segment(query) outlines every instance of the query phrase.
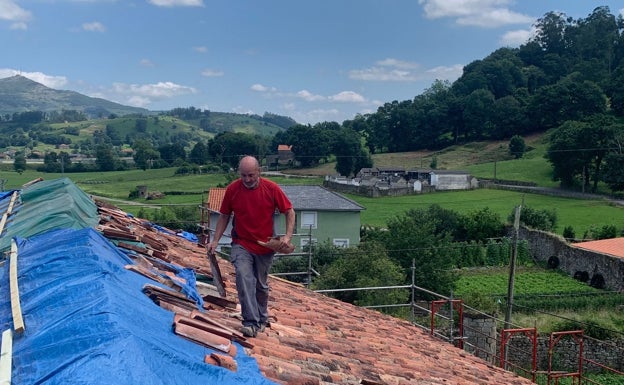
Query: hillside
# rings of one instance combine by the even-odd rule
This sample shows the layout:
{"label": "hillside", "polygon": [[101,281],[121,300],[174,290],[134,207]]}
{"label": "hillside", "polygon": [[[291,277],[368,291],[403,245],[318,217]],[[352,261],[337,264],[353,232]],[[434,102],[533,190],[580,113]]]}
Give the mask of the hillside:
{"label": "hillside", "polygon": [[91,117],[107,116],[111,114],[123,115],[132,114],[153,114],[148,109],[127,106],[99,98],[95,98],[83,95],[77,92],[64,90],[56,90],[45,86],[20,75],[16,75],[11,77],[0,79],[0,115],[11,114],[18,112],[37,111],[49,112],[53,111],[70,110],[80,111]]}
{"label": "hillside", "polygon": [[[533,181],[544,186],[550,187],[554,184],[551,179],[552,167],[543,156],[545,152],[547,133],[537,133],[524,138],[528,150],[521,159],[515,160],[508,152],[509,140],[500,140],[480,141],[451,146],[438,151],[420,151],[372,154],[373,167],[403,167],[407,169],[413,169],[430,168],[433,159],[437,163],[436,168],[442,170],[465,170],[480,178],[494,178],[494,164],[497,168],[497,178],[524,181]],[[312,168],[283,170],[285,174],[322,176],[335,174],[336,161],[331,161]],[[544,178],[543,173],[548,173]]]}
{"label": "hillside", "polygon": [[[76,111],[84,114],[90,120],[86,122],[76,122],[70,126],[91,127],[88,132],[108,126],[123,133],[122,140],[128,135],[132,136],[139,131],[135,127],[135,120],[159,116],[160,118],[148,121],[147,131],[158,131],[158,136],[176,138],[176,128],[182,127],[184,131],[194,131],[199,133],[194,139],[210,137],[222,132],[257,134],[263,136],[272,136],[296,123],[292,118],[266,113],[262,116],[200,110],[193,107],[185,108],[177,108],[169,112],[155,111],[123,105],[99,98],[90,97],[73,91],[57,90],[45,86],[20,75],[16,75],[11,77],[0,79],[0,116],[31,112],[42,112],[46,113],[66,111]],[[32,128],[28,125],[18,126],[28,132]],[[10,125],[10,132],[14,131],[15,125],[3,120]],[[158,125],[158,119],[170,122]]]}

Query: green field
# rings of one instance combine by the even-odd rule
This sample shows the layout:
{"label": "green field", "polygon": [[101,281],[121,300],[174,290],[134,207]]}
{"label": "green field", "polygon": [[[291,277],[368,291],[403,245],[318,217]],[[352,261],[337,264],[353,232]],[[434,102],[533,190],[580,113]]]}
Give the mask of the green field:
{"label": "green field", "polygon": [[[514,294],[520,296],[540,295],[549,294],[563,294],[598,293],[602,291],[553,270],[534,269],[519,269],[515,275]],[[509,276],[509,272],[502,269],[476,269],[462,272],[461,276],[457,283],[456,295],[461,296],[473,292],[485,292],[491,295],[503,297],[507,295]],[[478,277],[477,281],[474,277]]]}
{"label": "green field", "polygon": [[[583,200],[492,189],[479,189],[468,191],[438,192],[427,194],[393,197],[370,198],[353,195],[346,195],[366,208],[361,215],[361,224],[382,227],[386,225],[388,219],[401,215],[409,209],[418,208],[426,208],[433,204],[462,213],[466,213],[488,207],[504,221],[520,203],[535,209],[555,209],[558,217],[557,233],[561,234],[564,227],[571,226],[579,236],[592,227],[601,227],[605,225],[614,225],[618,229],[624,229],[624,208],[603,199]],[[21,175],[13,171],[0,171],[0,178],[6,179],[5,190],[20,188],[23,184],[36,178],[53,179],[66,176],[87,193],[96,196],[120,200],[131,200],[138,204],[143,204],[151,206],[177,204],[199,205],[206,199],[208,189],[225,184],[228,180],[224,174],[214,174],[179,176],[175,175],[175,168],[164,169],[117,171],[102,173],[87,173],[47,174],[28,170]],[[167,194],[163,199],[146,201],[145,199],[128,199],[129,194],[140,185],[148,186],[148,191],[157,191]],[[300,184],[317,185],[322,183],[322,177],[270,177],[280,184]],[[128,207],[119,201],[120,208],[124,209]]]}
{"label": "green field", "polygon": [[448,192],[439,192],[427,194],[396,197],[371,198],[349,195],[347,196],[367,208],[362,214],[362,223],[374,226],[384,226],[388,219],[400,215],[409,209],[426,208],[432,204],[437,204],[444,208],[449,209],[462,213],[467,213],[488,207],[505,221],[517,205],[523,204],[535,209],[555,210],[558,218],[557,233],[561,234],[564,227],[571,226],[577,234],[581,234],[592,226],[601,227],[605,225],[614,225],[619,229],[624,229],[624,207],[617,206],[606,200],[583,200],[509,191],[488,189]]}

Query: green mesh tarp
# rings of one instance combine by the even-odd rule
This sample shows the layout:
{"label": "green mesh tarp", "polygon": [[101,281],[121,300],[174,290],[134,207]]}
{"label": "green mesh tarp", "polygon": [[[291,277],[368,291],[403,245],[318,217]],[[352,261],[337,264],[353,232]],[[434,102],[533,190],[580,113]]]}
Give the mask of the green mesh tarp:
{"label": "green mesh tarp", "polygon": [[0,251],[7,251],[10,247],[11,239],[16,236],[26,238],[56,229],[80,229],[96,226],[99,220],[96,205],[88,195],[67,178],[61,178],[52,180],[38,182],[27,187],[19,192],[19,199],[15,202],[13,213],[10,217],[0,239]]}

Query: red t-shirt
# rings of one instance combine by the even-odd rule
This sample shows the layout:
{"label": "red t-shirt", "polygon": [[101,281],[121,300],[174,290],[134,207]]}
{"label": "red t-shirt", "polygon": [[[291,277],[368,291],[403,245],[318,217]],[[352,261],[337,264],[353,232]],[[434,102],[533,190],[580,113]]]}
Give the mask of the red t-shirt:
{"label": "red t-shirt", "polygon": [[274,215],[277,211],[283,213],[292,208],[292,203],[276,183],[268,179],[260,178],[257,189],[247,189],[243,184],[241,179],[232,182],[226,189],[219,213],[229,215],[233,214],[233,225],[232,238],[234,243],[240,244],[250,252],[258,254],[266,254],[273,251],[258,244],[257,240],[266,241],[274,235]]}

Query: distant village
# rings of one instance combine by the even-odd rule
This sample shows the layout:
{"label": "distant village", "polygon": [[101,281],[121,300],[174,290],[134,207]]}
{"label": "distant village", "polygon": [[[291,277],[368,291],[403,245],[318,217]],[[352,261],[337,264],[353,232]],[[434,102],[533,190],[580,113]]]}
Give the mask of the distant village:
{"label": "distant village", "polygon": [[354,178],[348,178],[341,176],[327,176],[324,182],[325,186],[339,191],[369,196],[402,195],[424,193],[436,191],[457,190],[466,190],[478,188],[478,180],[465,171],[459,171],[424,169],[409,170],[404,168],[393,167],[362,168]]}
{"label": "distant village", "polygon": [[[325,177],[324,186],[339,192],[370,196],[391,196],[425,193],[437,191],[458,190],[466,190],[478,188],[478,180],[465,171],[459,171],[428,169],[407,169],[399,167],[374,167],[370,168],[362,168],[353,179],[338,175],[329,175]],[[279,165],[292,164],[294,160],[294,155],[292,151],[292,146],[284,145],[278,145],[278,154],[267,156],[267,163],[269,167]]]}

